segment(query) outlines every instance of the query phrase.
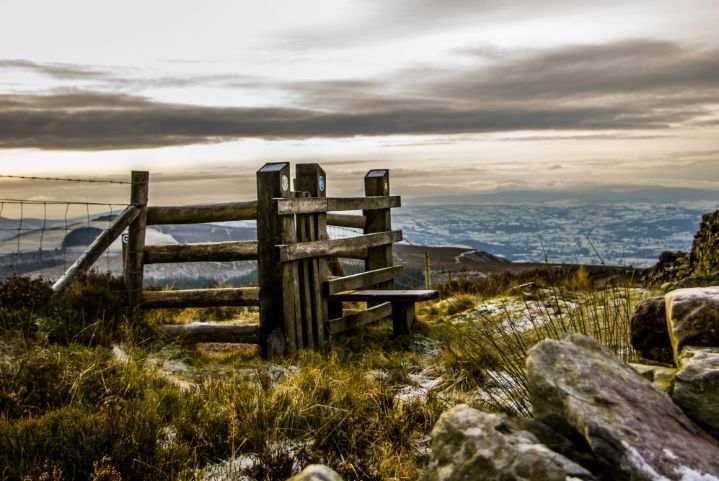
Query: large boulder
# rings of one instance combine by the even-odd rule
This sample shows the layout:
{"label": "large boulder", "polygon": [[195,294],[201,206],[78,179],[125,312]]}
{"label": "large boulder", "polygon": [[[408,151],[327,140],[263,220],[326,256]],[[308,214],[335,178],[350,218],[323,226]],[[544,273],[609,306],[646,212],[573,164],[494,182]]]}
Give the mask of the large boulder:
{"label": "large boulder", "polygon": [[704,481],[719,480],[719,443],[707,434],[685,415],[679,407],[672,403],[669,397],[655,388],[628,365],[617,358],[610,350],[591,338],[573,333],[560,340],[545,340],[531,349],[527,359],[528,382],[535,418],[569,435],[581,434],[613,479],[649,481],[699,479]]}
{"label": "large boulder", "polygon": [[719,345],[719,286],[712,287],[680,289],[670,292],[665,295],[667,321],[670,339],[674,354],[674,359],[678,363],[681,350],[686,346],[710,347]]}
{"label": "large boulder", "polygon": [[662,295],[645,299],[638,304],[631,319],[631,341],[632,345],[642,357],[649,360],[667,363],[673,363],[673,353],[670,342],[666,318],[665,300]]}
{"label": "large boulder", "polygon": [[459,405],[442,414],[432,432],[433,444],[431,461],[423,477],[423,481],[523,481],[536,480],[551,481],[586,480],[594,479],[590,472],[567,458],[551,450],[539,442],[535,436],[527,431],[513,431],[507,418],[475,409],[465,405]]}
{"label": "large boulder", "polygon": [[680,369],[675,378],[675,383],[672,398],[691,418],[719,433],[719,348],[704,348],[688,347],[683,350],[679,360]]}

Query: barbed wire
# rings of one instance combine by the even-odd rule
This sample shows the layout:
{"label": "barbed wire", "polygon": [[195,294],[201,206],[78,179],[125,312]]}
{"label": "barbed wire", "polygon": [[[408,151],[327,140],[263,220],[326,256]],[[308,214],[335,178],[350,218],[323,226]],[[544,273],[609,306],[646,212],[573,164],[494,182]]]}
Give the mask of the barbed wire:
{"label": "barbed wire", "polygon": [[93,183],[122,184],[128,185],[132,183],[130,181],[126,181],[106,179],[81,179],[73,178],[51,177],[32,176],[12,175],[6,175],[0,174],[0,179],[7,178],[14,179],[37,180],[51,181],[70,182]]}

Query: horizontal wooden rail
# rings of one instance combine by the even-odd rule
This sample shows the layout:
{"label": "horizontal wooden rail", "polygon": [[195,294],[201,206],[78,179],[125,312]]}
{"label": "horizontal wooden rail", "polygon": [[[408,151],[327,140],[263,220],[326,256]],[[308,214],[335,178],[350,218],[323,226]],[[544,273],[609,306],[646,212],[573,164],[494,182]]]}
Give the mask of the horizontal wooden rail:
{"label": "horizontal wooden rail", "polygon": [[336,293],[330,296],[330,299],[334,301],[363,302],[373,301],[380,302],[389,301],[393,302],[406,303],[420,302],[438,298],[438,291],[434,290],[389,290],[375,289],[373,290],[350,290]]}
{"label": "horizontal wooden rail", "polygon": [[259,306],[259,288],[254,287],[238,288],[199,289],[185,290],[151,291],[143,291],[141,304],[143,308],[173,308],[196,307],[233,306]]}
{"label": "horizontal wooden rail", "polygon": [[133,206],[129,206],[120,213],[120,214],[90,245],[84,252],[60,278],[53,284],[52,289],[55,294],[61,294],[77,276],[86,272],[102,254],[122,233],[137,217],[141,211],[137,207]]}
{"label": "horizontal wooden rail", "polygon": [[382,268],[343,277],[334,278],[326,282],[326,295],[333,295],[340,292],[359,289],[363,289],[377,284],[383,282],[392,280],[403,275],[404,270],[403,266],[391,266],[393,267]]}
{"label": "horizontal wooden rail", "polygon": [[366,310],[344,316],[343,317],[327,321],[325,325],[331,335],[339,333],[386,318],[392,315],[392,306],[390,302],[386,302],[373,307]]}
{"label": "horizontal wooden rail", "polygon": [[258,260],[258,241],[228,241],[221,242],[186,244],[153,245],[144,247],[144,264],[187,262],[218,262],[248,260]]}
{"label": "horizontal wooden rail", "polygon": [[250,201],[248,202],[238,202],[211,204],[204,204],[181,206],[154,206],[146,208],[148,212],[147,221],[147,225],[174,224],[188,224],[248,220],[255,220],[257,217],[257,201]]}
{"label": "horizontal wooden rail", "polygon": [[236,343],[259,344],[260,340],[260,326],[257,324],[231,324],[201,323],[197,323],[172,325],[170,324],[158,326],[165,336],[171,337],[182,343],[190,344],[197,343],[213,342]]}
{"label": "horizontal wooden rail", "polygon": [[288,262],[308,258],[324,256],[333,256],[342,257],[344,253],[360,249],[389,244],[402,240],[402,231],[397,230],[363,235],[353,237],[296,243],[277,246],[279,250],[281,262]]}
{"label": "horizontal wooden rail", "polygon": [[362,215],[358,215],[336,214],[331,213],[326,215],[326,223],[329,225],[342,227],[363,229],[366,224],[366,217]]}
{"label": "horizontal wooden rail", "polygon": [[277,214],[282,215],[322,213],[323,212],[357,210],[374,210],[401,207],[401,200],[400,196],[372,196],[366,197],[326,198],[316,197],[294,198],[281,198],[275,199],[277,206]]}

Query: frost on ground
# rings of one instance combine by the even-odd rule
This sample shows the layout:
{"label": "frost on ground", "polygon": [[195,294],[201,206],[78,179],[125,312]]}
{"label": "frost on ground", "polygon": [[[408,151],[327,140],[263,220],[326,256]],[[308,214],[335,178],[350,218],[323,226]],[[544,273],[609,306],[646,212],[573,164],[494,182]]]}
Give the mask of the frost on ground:
{"label": "frost on ground", "polygon": [[395,402],[399,404],[410,404],[416,402],[426,401],[430,393],[438,390],[444,381],[431,365],[416,374],[408,374],[411,384],[400,387],[394,397]]}
{"label": "frost on ground", "polygon": [[[250,472],[261,462],[260,455],[256,453],[250,453],[241,455],[225,461],[205,467],[202,473],[195,478],[205,481],[256,481],[247,473]],[[292,471],[297,472],[301,471],[302,465],[299,454],[309,449],[314,441],[281,441],[270,445],[267,449],[269,453],[286,453],[293,460]]]}

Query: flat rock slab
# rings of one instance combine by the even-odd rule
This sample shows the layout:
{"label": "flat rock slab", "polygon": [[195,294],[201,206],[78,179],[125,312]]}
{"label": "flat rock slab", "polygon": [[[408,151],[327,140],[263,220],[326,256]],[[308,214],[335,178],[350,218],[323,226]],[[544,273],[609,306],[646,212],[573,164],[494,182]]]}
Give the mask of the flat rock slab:
{"label": "flat rock slab", "polygon": [[665,300],[662,295],[645,299],[638,304],[631,319],[631,344],[644,359],[666,363],[673,363],[673,353],[668,332],[666,316]]}
{"label": "flat rock slab", "polygon": [[670,339],[674,354],[674,360],[678,363],[681,350],[686,346],[710,347],[719,345],[719,286],[710,287],[681,289],[670,292],[665,295],[667,321]]}
{"label": "flat rock slab", "polygon": [[531,349],[527,358],[528,382],[535,418],[570,436],[580,434],[587,442],[599,461],[603,463],[613,479],[626,480],[658,481],[695,479],[705,481],[719,480],[719,443],[701,429],[666,395],[655,388],[628,365],[620,360],[607,348],[587,336],[571,334],[560,340],[545,340]]}
{"label": "flat rock slab", "polygon": [[688,347],[683,350],[679,361],[680,369],[675,378],[675,383],[672,398],[690,417],[719,433],[719,348],[704,348]]}
{"label": "flat rock slab", "polygon": [[510,481],[541,480],[545,481],[594,480],[593,474],[562,455],[551,450],[539,442],[534,435],[526,431],[513,431],[505,417],[481,411],[465,405],[459,405],[442,414],[432,432],[433,443],[431,460],[422,481]]}

